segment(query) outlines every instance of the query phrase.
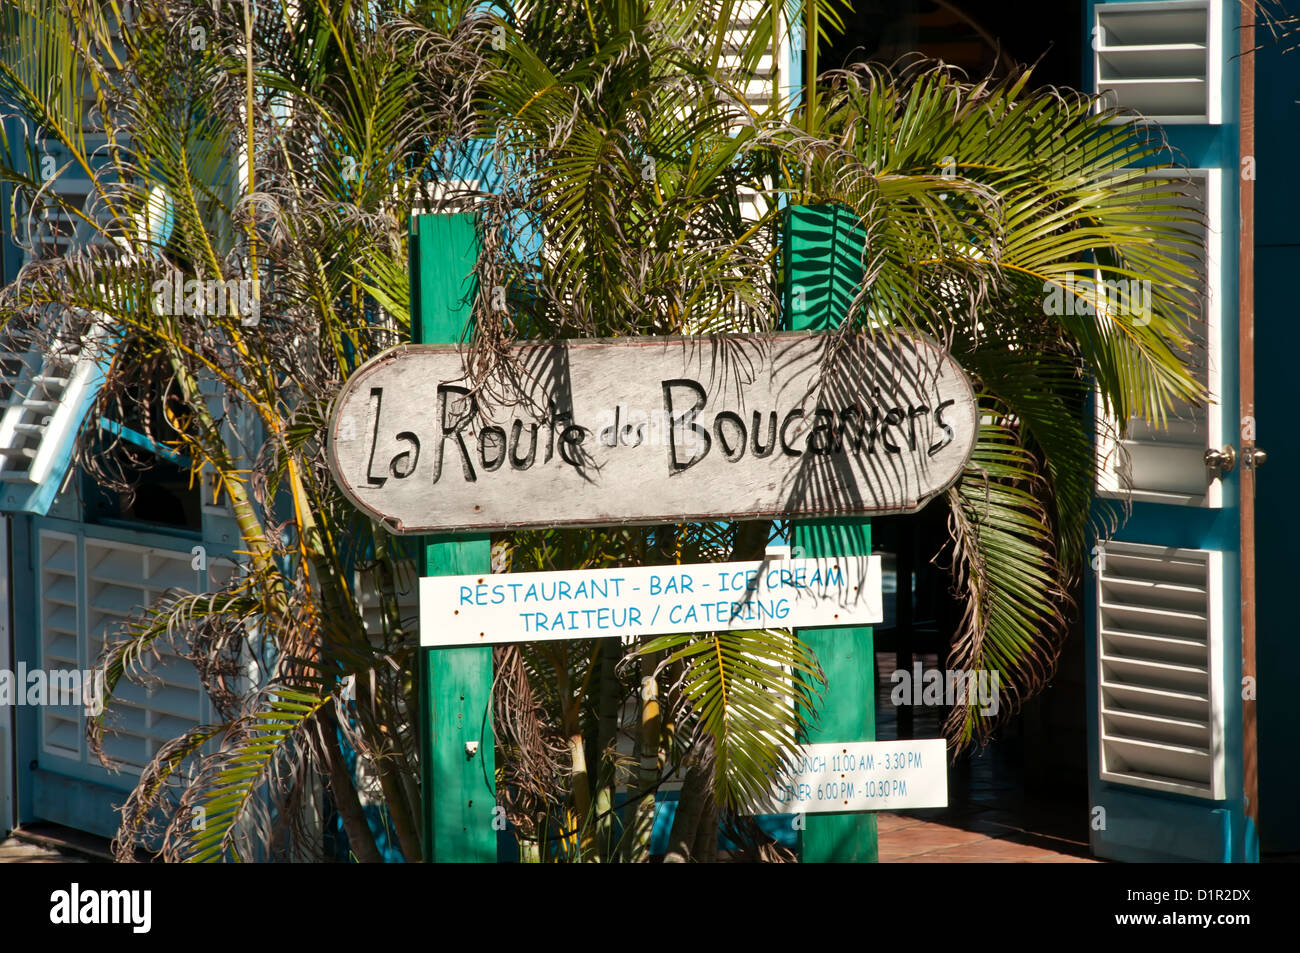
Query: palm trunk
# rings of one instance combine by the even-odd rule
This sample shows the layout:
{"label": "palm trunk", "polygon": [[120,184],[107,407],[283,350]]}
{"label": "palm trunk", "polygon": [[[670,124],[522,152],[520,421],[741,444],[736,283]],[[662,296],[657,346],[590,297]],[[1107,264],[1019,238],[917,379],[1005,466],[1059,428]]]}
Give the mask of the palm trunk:
{"label": "palm trunk", "polygon": [[[422,862],[422,847],[419,828],[413,819],[410,807],[406,800],[406,792],[398,778],[393,756],[386,752],[381,752],[374,760],[381,788],[404,858],[408,862]],[[371,706],[372,698],[368,684],[358,676],[356,683],[357,710]],[[370,733],[372,738],[384,738],[384,733],[376,731]]]}
{"label": "palm trunk", "polygon": [[719,833],[719,814],[712,786],[713,772],[709,771],[709,782],[705,787],[703,792],[704,802],[697,828],[694,844],[692,850],[692,860],[699,863],[711,863],[717,860]]}
{"label": "palm trunk", "polygon": [[571,761],[571,805],[577,821],[580,856],[585,860],[591,849],[589,823],[592,799],[591,785],[586,756],[585,745],[580,723],[580,699],[575,699],[565,663],[565,657],[561,654],[557,672],[557,689],[563,705],[563,727]]}
{"label": "palm trunk", "polygon": [[383,858],[378,849],[358,797],[352,775],[348,770],[337,737],[338,728],[332,713],[326,713],[321,720],[320,733],[330,779],[330,790],[344,827],[353,853],[360,863],[383,863]]}
{"label": "palm trunk", "polygon": [[596,849],[592,859],[604,860],[609,858],[614,839],[614,816],[613,809],[614,791],[617,781],[611,760],[608,771],[606,756],[611,747],[617,745],[621,703],[620,692],[616,671],[622,642],[616,637],[599,642],[600,660],[599,677],[600,689],[596,738],[591,758],[596,767],[595,820],[594,836]]}
{"label": "palm trunk", "polygon": [[640,725],[636,750],[638,761],[634,796],[625,813],[625,859],[629,862],[646,862],[650,856],[654,817],[656,805],[654,787],[658,780],[660,768],[659,745],[661,734],[661,718],[656,681],[653,674],[658,661],[653,657],[642,655],[640,659],[641,688],[638,694]]}
{"label": "palm trunk", "polygon": [[[572,802],[578,825],[579,856],[586,861],[594,851],[594,846],[590,823],[591,813],[591,788],[583,736],[580,730],[569,728],[570,719],[566,712],[566,730],[572,766]],[[577,706],[570,706],[570,710],[574,710]],[[576,714],[572,720],[577,721]]]}
{"label": "palm trunk", "polygon": [[[703,846],[705,855],[711,858],[716,855],[716,808],[712,807],[713,762],[710,742],[704,741],[705,747],[692,760],[683,783],[664,861],[666,863],[683,863],[701,860],[697,845]],[[712,835],[705,829],[711,816],[713,830]],[[707,847],[711,835],[713,846],[711,850]]]}

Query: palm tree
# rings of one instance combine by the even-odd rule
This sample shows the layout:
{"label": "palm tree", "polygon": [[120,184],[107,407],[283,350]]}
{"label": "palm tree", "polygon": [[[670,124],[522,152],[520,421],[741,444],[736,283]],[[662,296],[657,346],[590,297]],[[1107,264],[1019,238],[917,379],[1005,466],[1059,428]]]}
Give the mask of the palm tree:
{"label": "palm tree", "polygon": [[[405,225],[439,148],[467,119],[456,98],[456,75],[477,73],[486,29],[466,9],[448,11],[448,32],[429,34],[440,55],[420,64],[394,40],[392,4],[339,4],[235,6],[148,0],[129,9],[62,0],[26,0],[7,7],[0,96],[32,129],[27,156],[13,143],[0,170],[39,224],[41,208],[57,207],[80,223],[83,240],[55,254],[43,253],[40,233],[25,236],[34,258],[2,295],[0,315],[10,339],[39,343],[53,335],[50,313],[70,313],[112,330],[104,383],[90,418],[124,407],[145,407],[158,380],[170,398],[165,419],[140,413],[144,437],[186,459],[196,480],[206,472],[230,503],[240,530],[244,570],[213,593],[169,592],[104,650],[109,690],[139,671],[154,644],[169,643],[194,662],[219,715],[216,724],[196,726],[158,752],[124,809],[118,852],[146,844],[175,859],[208,860],[280,855],[290,846],[318,853],[320,837],[297,829],[320,778],[325,780],[358,860],[381,858],[349,765],[348,747],[373,767],[392,829],[405,858],[420,858],[414,642],[398,593],[410,589],[409,553],[341,501],[326,469],[320,437],[328,404],[351,368],[406,336]],[[185,314],[157,305],[153,284],[172,277],[250,287],[258,306],[253,316],[231,294],[220,309],[198,294]],[[130,492],[137,472],[121,445],[101,446],[86,433],[78,459],[104,485]],[[92,200],[83,208],[60,195],[58,178],[69,166],[92,181]],[[41,152],[71,157],[48,182],[36,176]],[[360,606],[363,594],[374,600],[378,617],[367,626]],[[96,150],[82,131],[96,126],[105,145]],[[97,751],[105,726],[103,717],[90,727]]]}
{"label": "palm tree", "polygon": [[[222,717],[173,741],[145,773],[123,816],[122,853],[159,835],[167,858],[246,859],[303,839],[296,823],[315,776],[326,780],[358,860],[381,857],[346,759],[349,746],[373,767],[404,857],[419,857],[419,787],[413,633],[400,602],[410,552],[347,506],[330,481],[320,440],[328,402],[355,366],[409,334],[405,222],[412,210],[473,200],[483,222],[479,286],[504,293],[479,296],[469,354],[479,374],[499,364],[518,338],[769,331],[780,325],[782,203],[847,205],[864,230],[863,279],[841,327],[878,333],[917,328],[947,341],[978,383],[985,424],[968,472],[949,494],[955,574],[969,605],[952,664],[998,669],[1013,701],[1036,691],[1055,656],[1086,526],[1093,458],[1085,408],[1092,378],[1121,421],[1134,411],[1156,418],[1198,392],[1177,356],[1197,315],[1192,223],[1175,178],[1153,181],[1128,169],[1158,157],[1131,125],[1112,125],[1083,96],[1029,92],[1025,79],[972,86],[939,69],[898,79],[878,70],[832,75],[806,116],[776,96],[756,107],[744,96],[783,22],[767,4],[736,37],[736,2],[520,4],[496,18],[474,4],[328,3],[214,9],[202,0],[146,0],[122,23],[73,0],[19,0],[22,24],[0,56],[0,93],[91,175],[98,207],[69,209],[99,241],[35,260],[0,296],[0,318],[10,333],[47,338],[49,309],[73,309],[117,330],[99,408],[140,402],[143,381],[159,374],[178,399],[148,437],[171,444],[223,487],[238,517],[248,570],[214,593],[177,593],[147,610],[105,655],[111,686],[131,674],[155,640],[168,640],[196,662]],[[529,858],[646,858],[654,790],[671,775],[686,776],[673,853],[700,860],[716,852],[716,816],[771,854],[736,812],[761,789],[817,701],[817,660],[789,632],[722,632],[627,647],[615,640],[527,645],[496,652],[497,790]],[[757,557],[783,527],[764,524],[693,525],[505,534],[494,540],[494,568],[514,571]],[[157,313],[143,289],[182,269],[186,275],[257,282],[262,322],[254,329],[234,310],[188,318]],[[1105,308],[1088,318],[1045,314],[1045,285],[1099,270],[1157,287],[1150,322]],[[22,162],[7,157],[0,171],[32,206],[63,201]],[[90,102],[113,143],[97,158],[77,137]],[[473,164],[497,179],[489,190],[429,189]],[[949,726],[956,744],[986,735],[991,726],[967,708]],[[84,440],[81,464],[118,482],[108,452]],[[251,685],[231,676],[252,645],[270,646]],[[241,448],[227,423],[243,413],[261,434]],[[371,591],[380,609],[368,629],[358,604]],[[635,743],[631,765],[617,742],[630,731]]]}
{"label": "palm tree", "polygon": [[[634,15],[592,39],[588,58],[539,50],[521,26],[501,72],[487,80],[487,110],[517,173],[489,207],[488,219],[504,230],[521,210],[534,215],[536,254],[522,262],[511,254],[484,263],[481,281],[518,290],[511,314],[480,314],[493,342],[533,333],[547,336],[775,330],[780,324],[780,298],[763,269],[779,262],[778,203],[846,205],[865,235],[856,293],[843,312],[840,332],[922,331],[944,340],[975,380],[983,413],[978,446],[960,482],[943,500],[950,513],[952,574],[967,606],[948,665],[999,673],[1004,719],[1044,685],[1059,653],[1087,535],[1094,469],[1091,404],[1094,385],[1114,418],[1162,420],[1184,402],[1206,399],[1185,363],[1200,317],[1198,219],[1179,174],[1169,169],[1158,140],[1079,93],[1031,89],[1028,72],[976,85],[938,66],[898,74],[874,67],[826,75],[811,108],[791,117],[783,102],[747,115],[739,94],[748,76],[719,69],[706,77],[652,46],[656,33]],[[691,639],[656,640],[641,653],[675,651],[654,708],[668,700],[708,768],[687,773],[684,794],[710,831],[707,788],[718,806],[737,808],[763,780],[777,751],[728,699],[736,684],[710,647],[752,654],[777,666],[794,664],[772,641],[726,644],[734,635],[718,633]],[[769,527],[732,526],[715,547],[687,546],[693,558],[758,556]],[[958,705],[946,727],[954,751],[989,736],[996,722],[974,705]],[[1147,281],[1153,290],[1149,311],[1132,311],[1106,296],[1107,282]],[[760,211],[748,219],[727,202],[742,188],[760,193]],[[717,527],[677,527],[673,540],[706,539]],[[1081,298],[1076,309],[1044,307],[1063,290]],[[665,89],[671,101],[701,104],[684,114],[661,105]],[[660,41],[689,44],[690,27]],[[572,562],[519,563],[515,568],[548,568]],[[673,840],[692,849],[689,832]]]}
{"label": "palm tree", "polygon": [[[1197,226],[1203,220],[1156,132],[1069,90],[1032,90],[1028,71],[974,85],[941,65],[910,64],[899,76],[876,66],[829,73],[812,122],[797,118],[786,133],[787,185],[799,203],[841,203],[854,210],[865,233],[862,281],[840,327],[850,331],[916,330],[942,339],[974,380],[984,415],[976,450],[959,484],[947,493],[953,579],[967,607],[948,660],[950,669],[997,671],[1007,701],[992,718],[968,703],[956,706],[945,729],[955,750],[988,734],[1050,677],[1073,608],[1069,592],[1082,567],[1095,471],[1092,396],[1094,386],[1111,419],[1163,421],[1178,408],[1207,398],[1188,367],[1201,318],[1203,249]],[[1131,287],[1149,288],[1149,299],[1117,293]],[[1077,298],[1077,308],[1054,307],[1064,293]]]}

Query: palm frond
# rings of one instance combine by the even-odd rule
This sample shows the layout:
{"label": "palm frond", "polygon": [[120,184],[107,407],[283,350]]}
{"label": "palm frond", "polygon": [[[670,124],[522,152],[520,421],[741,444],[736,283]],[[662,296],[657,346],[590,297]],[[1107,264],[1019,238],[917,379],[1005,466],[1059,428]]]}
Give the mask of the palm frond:
{"label": "palm frond", "polygon": [[1015,712],[1023,701],[1043,686],[1053,672],[1071,602],[1062,580],[1046,494],[1048,489],[1037,459],[994,401],[985,401],[995,409],[980,427],[974,452],[957,485],[948,491],[954,578],[967,603],[948,658],[948,669],[998,679],[998,698],[986,708],[968,694],[953,707],[944,731],[958,750],[974,739],[984,743],[995,726]]}
{"label": "palm frond", "polygon": [[654,639],[640,649],[643,654],[670,652],[658,666],[661,670],[680,663],[683,667],[679,690],[688,703],[697,729],[712,740],[716,769],[713,792],[719,806],[741,809],[756,802],[768,791],[782,761],[795,751],[798,731],[806,722],[805,711],[815,711],[824,679],[814,655],[797,637],[784,630],[721,631],[704,636],[672,635]]}
{"label": "palm frond", "polygon": [[186,862],[243,861],[256,858],[240,826],[250,814],[260,814],[264,823],[267,808],[256,800],[258,791],[272,780],[277,769],[297,770],[293,762],[306,756],[313,731],[334,729],[318,724],[318,715],[334,701],[333,695],[275,686],[262,693],[265,705],[229,727],[222,750],[201,764],[197,777],[182,797],[178,811],[166,834],[168,853]]}

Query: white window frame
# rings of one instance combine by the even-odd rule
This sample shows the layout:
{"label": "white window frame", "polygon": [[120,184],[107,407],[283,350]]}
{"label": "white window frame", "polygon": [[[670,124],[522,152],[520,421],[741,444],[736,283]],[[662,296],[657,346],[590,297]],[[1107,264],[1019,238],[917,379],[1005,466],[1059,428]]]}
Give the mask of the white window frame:
{"label": "white window frame", "polygon": [[[1223,170],[1215,168],[1195,168],[1186,170],[1189,175],[1203,178],[1206,209],[1206,249],[1205,300],[1206,382],[1210,398],[1206,406],[1206,424],[1205,449],[1218,449],[1224,444],[1226,433],[1223,402],[1222,357],[1226,343],[1223,339],[1223,241],[1222,228]],[[1098,422],[1095,491],[1099,497],[1217,509],[1224,507],[1223,473],[1211,477],[1207,474],[1206,493],[1197,495],[1127,487],[1121,477],[1119,470],[1120,455],[1123,450],[1118,441],[1118,420],[1105,409],[1100,393],[1095,393],[1095,412]],[[1166,176],[1173,174],[1170,170],[1163,170],[1157,175]]]}
{"label": "white window frame", "polygon": [[[1092,34],[1094,88],[1098,91],[1115,88],[1103,79],[1103,59],[1109,53],[1115,53],[1119,48],[1111,46],[1104,30],[1104,22],[1107,16],[1148,13],[1175,14],[1185,11],[1205,10],[1206,16],[1204,88],[1206,101],[1205,110],[1196,114],[1154,114],[1142,116],[1143,121],[1165,124],[1199,124],[1218,125],[1222,123],[1224,92],[1222,85],[1222,65],[1223,37],[1221,0],[1167,0],[1167,2],[1105,3],[1095,5],[1093,9]],[[1172,48],[1188,44],[1131,45],[1127,51],[1136,54],[1146,53],[1158,55],[1161,47]],[[1140,78],[1112,78],[1108,82],[1141,82]],[[1165,78],[1153,77],[1151,81],[1158,82]],[[1130,121],[1121,117],[1115,121]],[[1126,105],[1121,98],[1119,105]],[[1107,101],[1115,102],[1113,97]]]}

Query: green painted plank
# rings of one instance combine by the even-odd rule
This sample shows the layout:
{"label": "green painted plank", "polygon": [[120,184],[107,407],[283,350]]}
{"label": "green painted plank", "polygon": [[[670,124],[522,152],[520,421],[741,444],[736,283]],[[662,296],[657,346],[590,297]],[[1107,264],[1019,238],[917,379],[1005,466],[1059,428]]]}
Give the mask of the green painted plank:
{"label": "green painted plank", "polygon": [[[804,732],[807,743],[875,740],[874,681],[874,647],[872,627],[802,628],[797,634],[815,652],[827,679],[819,718]],[[875,813],[808,814],[800,837],[803,862],[876,862],[878,858],[876,817]],[[870,526],[868,521],[798,521],[794,527],[792,545],[803,548],[805,557],[828,555],[861,555],[870,554]]]}
{"label": "green painted plank", "polygon": [[[493,813],[495,764],[491,716],[492,648],[420,649],[421,727],[424,857],[430,862],[495,862],[497,855]],[[466,336],[476,286],[472,274],[479,248],[474,214],[413,216],[410,249],[412,340],[419,343],[454,343]],[[490,571],[490,540],[485,534],[426,538],[421,546],[420,575],[464,574]],[[477,742],[477,751],[470,755],[466,744]]]}
{"label": "green painted plank", "polygon": [[850,210],[841,205],[787,206],[783,218],[783,245],[788,263],[783,273],[785,312],[790,330],[833,330],[838,328],[863,280],[862,252],[866,233]]}
{"label": "green painted plank", "polygon": [[[863,278],[861,259],[865,234],[850,211],[842,206],[795,206],[785,209],[783,236],[788,265],[784,275],[785,310],[792,330],[833,330],[840,324]],[[827,679],[821,710],[803,737],[808,743],[875,740],[874,645],[872,627],[801,629],[797,634],[815,652]],[[872,813],[808,814],[799,838],[802,862],[877,862],[878,854],[876,815]],[[870,523],[864,520],[829,520],[821,521],[794,521],[791,544],[804,550],[804,557],[870,554]]]}

